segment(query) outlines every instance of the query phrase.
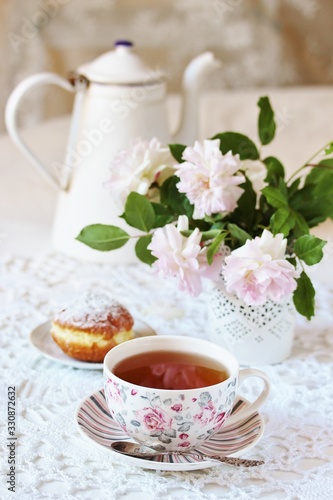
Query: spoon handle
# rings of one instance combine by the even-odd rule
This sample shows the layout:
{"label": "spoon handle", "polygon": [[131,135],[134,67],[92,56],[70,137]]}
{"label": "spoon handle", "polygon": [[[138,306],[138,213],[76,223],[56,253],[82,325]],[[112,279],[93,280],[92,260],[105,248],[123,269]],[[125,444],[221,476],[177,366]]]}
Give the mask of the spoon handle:
{"label": "spoon handle", "polygon": [[194,457],[216,461],[239,467],[250,467],[262,465],[265,463],[263,460],[253,460],[234,457],[225,457],[217,455],[210,455],[200,454],[194,455],[196,454],[190,454]]}

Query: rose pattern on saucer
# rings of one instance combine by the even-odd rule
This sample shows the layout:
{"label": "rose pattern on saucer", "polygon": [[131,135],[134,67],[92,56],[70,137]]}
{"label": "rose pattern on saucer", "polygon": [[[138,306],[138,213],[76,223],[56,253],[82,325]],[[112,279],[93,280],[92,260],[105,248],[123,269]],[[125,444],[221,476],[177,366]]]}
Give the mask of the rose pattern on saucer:
{"label": "rose pattern on saucer", "polygon": [[105,376],[105,394],[111,414],[122,430],[135,439],[148,445],[152,444],[157,449],[163,450],[168,449],[169,445],[175,448],[185,449],[193,446],[188,433],[193,426],[198,429],[196,436],[196,442],[204,441],[221,428],[231,411],[236,395],[235,388],[237,384],[237,378],[228,381],[227,387],[222,390],[213,386],[205,389],[194,398],[191,390],[182,393],[169,391],[165,391],[166,395],[164,399],[159,395],[140,387],[133,388]]}

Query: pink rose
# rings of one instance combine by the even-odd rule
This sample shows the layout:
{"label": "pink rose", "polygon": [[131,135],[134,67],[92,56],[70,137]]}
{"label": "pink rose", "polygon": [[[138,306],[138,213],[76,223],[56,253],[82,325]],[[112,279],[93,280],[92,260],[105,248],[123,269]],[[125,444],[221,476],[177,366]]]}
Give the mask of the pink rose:
{"label": "pink rose", "polygon": [[210,400],[206,405],[206,406],[201,407],[201,412],[193,417],[194,420],[200,422],[203,428],[204,425],[205,426],[214,420],[216,416],[216,410],[214,406]]}
{"label": "pink rose", "polygon": [[238,186],[245,181],[245,177],[239,172],[241,165],[238,154],[234,155],[230,151],[223,155],[220,149],[220,139],[206,140],[202,143],[196,141],[194,147],[187,147],[182,156],[185,162],[179,164],[176,174],[181,180],[177,185],[178,191],[185,194],[194,206],[193,219],[201,219],[206,215],[210,215],[220,212],[232,212],[237,206],[237,202],[244,190]]}
{"label": "pink rose", "polygon": [[118,402],[122,400],[121,396],[120,391],[118,387],[118,384],[111,380],[108,380],[106,386],[106,390],[108,398]]}
{"label": "pink rose", "polygon": [[171,409],[177,412],[183,411],[182,410],[183,408],[182,404],[176,404],[172,406]]}
{"label": "pink rose", "polygon": [[270,231],[264,230],[262,236],[246,241],[245,245],[231,252],[231,255],[227,256],[225,260],[226,263],[223,269],[223,274],[225,279],[227,292],[234,293],[248,305],[262,305],[269,299],[273,301],[278,302],[292,294],[297,285],[296,279],[299,275],[294,266],[286,260],[285,255],[287,241],[282,234],[273,235]]}
{"label": "pink rose", "polygon": [[179,281],[179,289],[188,291],[192,296],[198,296],[202,290],[202,277],[213,279],[217,279],[222,266],[222,259],[217,255],[210,266],[207,261],[207,248],[201,246],[201,239],[202,235],[197,227],[188,238],[180,233],[190,228],[188,219],[185,215],[181,215],[178,219],[177,228],[172,224],[168,224],[155,230],[151,242],[147,247],[157,259],[152,266],[158,273],[161,277],[178,277]]}
{"label": "pink rose", "polygon": [[136,418],[140,421],[150,430],[159,430],[163,431],[171,428],[172,424],[172,420],[163,410],[159,408],[146,407],[136,411]]}
{"label": "pink rose", "polygon": [[152,138],[149,142],[138,138],[132,144],[130,150],[120,150],[114,157],[110,166],[110,179],[105,185],[110,191],[120,210],[124,209],[125,204],[127,197],[132,191],[137,192],[143,195],[147,194],[150,188],[151,184],[161,177],[165,178],[172,174],[175,161],[170,152],[169,148],[161,144],[157,138]]}
{"label": "pink rose", "polygon": [[223,424],[225,420],[226,415],[225,412],[221,412],[223,413],[218,414],[215,419],[214,422],[214,430],[216,430],[220,428]]}
{"label": "pink rose", "polygon": [[187,448],[191,446],[191,443],[189,441],[185,441],[185,442],[178,444],[178,448],[179,447]]}
{"label": "pink rose", "polygon": [[183,433],[179,435],[179,438],[182,440],[188,439],[189,436],[187,435],[189,434]]}

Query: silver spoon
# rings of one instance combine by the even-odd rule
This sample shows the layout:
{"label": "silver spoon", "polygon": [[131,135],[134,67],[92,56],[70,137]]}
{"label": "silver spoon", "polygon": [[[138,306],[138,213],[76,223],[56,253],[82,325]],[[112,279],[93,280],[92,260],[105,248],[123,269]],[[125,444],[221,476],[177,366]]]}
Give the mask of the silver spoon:
{"label": "silver spoon", "polygon": [[175,452],[165,451],[159,451],[149,447],[131,442],[123,441],[116,441],[111,444],[111,448],[118,453],[138,458],[147,459],[163,455],[175,454],[176,455],[185,455],[201,459],[205,459],[225,463],[229,465],[249,467],[256,466],[264,464],[264,461],[260,460],[253,460],[215,455],[207,455],[197,451],[179,451]]}

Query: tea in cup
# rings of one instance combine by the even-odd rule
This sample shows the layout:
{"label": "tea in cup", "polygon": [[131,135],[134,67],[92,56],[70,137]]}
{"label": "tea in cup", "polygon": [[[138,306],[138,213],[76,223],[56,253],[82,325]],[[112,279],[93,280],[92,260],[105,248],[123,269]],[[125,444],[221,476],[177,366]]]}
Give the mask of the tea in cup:
{"label": "tea in cup", "polygon": [[[159,450],[182,451],[196,447],[219,431],[223,425],[236,424],[253,414],[263,403],[268,396],[270,384],[267,375],[262,371],[248,368],[240,370],[237,359],[227,350],[211,342],[196,338],[181,336],[161,336],[137,338],[121,344],[109,351],[104,360],[104,385],[106,401],[112,417],[127,435],[136,441]],[[242,408],[235,415],[231,414],[239,385],[248,377],[260,377],[264,383],[263,389],[255,401]]]}

